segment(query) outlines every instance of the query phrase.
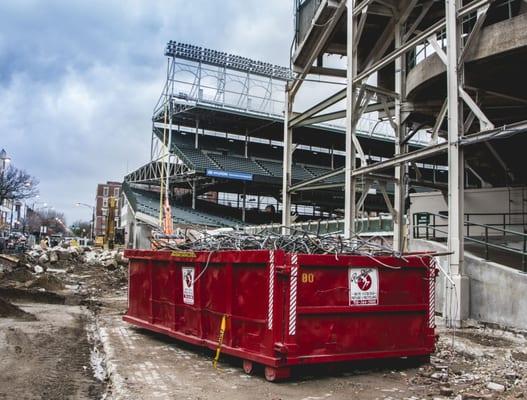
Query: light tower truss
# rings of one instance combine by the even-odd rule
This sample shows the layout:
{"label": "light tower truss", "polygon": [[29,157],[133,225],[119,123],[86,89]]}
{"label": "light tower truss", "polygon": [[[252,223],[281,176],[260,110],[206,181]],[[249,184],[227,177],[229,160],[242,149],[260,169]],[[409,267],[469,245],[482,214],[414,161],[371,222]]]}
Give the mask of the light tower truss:
{"label": "light tower truss", "polygon": [[[165,158],[173,130],[180,128],[172,120],[179,112],[200,106],[249,114],[283,118],[283,94],[285,83],[291,76],[291,69],[280,66],[188,44],[170,41],[165,48],[165,55],[167,59],[167,73],[162,93],[154,109],[153,116],[153,128],[151,144],[151,162],[159,161]],[[175,156],[170,155],[172,163],[181,163]],[[159,131],[168,131],[165,138],[160,137]],[[198,119],[194,128],[198,132],[200,128]]]}

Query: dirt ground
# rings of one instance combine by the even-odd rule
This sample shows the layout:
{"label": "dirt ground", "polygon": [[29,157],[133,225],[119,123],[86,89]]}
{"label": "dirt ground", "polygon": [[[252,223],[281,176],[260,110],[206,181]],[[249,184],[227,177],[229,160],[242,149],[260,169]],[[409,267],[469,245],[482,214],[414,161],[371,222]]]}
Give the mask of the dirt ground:
{"label": "dirt ground", "polygon": [[403,360],[395,360],[327,366],[296,368],[290,380],[280,383],[268,383],[260,370],[250,376],[243,373],[240,360],[222,355],[217,369],[212,368],[212,353],[167,337],[136,328],[122,321],[122,316],[127,307],[125,269],[117,267],[106,268],[100,265],[89,265],[80,261],[54,266],[38,276],[15,270],[4,274],[0,281],[0,325],[0,399],[229,399],[308,400],[331,399],[406,399],[410,400],[427,399],[510,399],[527,398],[527,341],[525,333],[507,331],[475,324],[470,328],[455,331],[439,328],[438,351],[432,356],[430,364],[417,366]]}
{"label": "dirt ground", "polygon": [[[281,400],[291,399],[308,400],[331,399],[444,399],[448,398],[469,399],[508,399],[521,398],[527,395],[527,363],[520,361],[527,353],[527,341],[523,335],[480,327],[454,332],[442,329],[437,353],[432,358],[431,364],[416,366],[401,360],[314,367],[296,369],[290,381],[279,383],[268,383],[263,376],[263,371],[257,371],[256,375],[250,376],[243,373],[240,360],[222,356],[218,371],[212,367],[212,353],[145,330],[133,327],[121,320],[122,311],[126,308],[126,299],[121,297],[102,299],[97,318],[102,336],[112,383],[110,390],[112,398],[127,399],[142,398],[157,399],[258,399]],[[506,392],[497,392],[486,387],[490,381],[504,385]]]}
{"label": "dirt ground", "polygon": [[92,345],[88,340],[86,325],[91,317],[86,307],[39,303],[18,303],[18,306],[26,312],[34,316],[36,320],[13,318],[0,318],[0,395],[0,399],[90,399],[101,398],[106,389],[106,383],[98,380],[94,377],[90,363],[90,356]]}

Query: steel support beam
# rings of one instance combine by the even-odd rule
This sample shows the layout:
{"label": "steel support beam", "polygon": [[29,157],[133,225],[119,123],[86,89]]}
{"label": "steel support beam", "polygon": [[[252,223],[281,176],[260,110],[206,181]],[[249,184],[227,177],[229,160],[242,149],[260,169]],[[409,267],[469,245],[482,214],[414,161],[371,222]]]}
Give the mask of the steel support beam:
{"label": "steel support beam", "polygon": [[309,119],[317,114],[342,100],[346,98],[346,89],[342,89],[333,95],[325,99],[304,112],[291,118],[289,122],[289,127],[294,127]]}
{"label": "steel support beam", "polygon": [[445,1],[446,13],[447,58],[446,73],[447,77],[448,149],[448,248],[449,254],[448,258],[450,278],[454,285],[446,289],[445,302],[445,317],[448,326],[459,326],[462,320],[468,318],[468,282],[464,274],[464,156],[463,147],[459,145],[459,140],[463,135],[463,111],[460,99],[460,89],[463,84],[463,66],[458,68],[458,55],[461,50],[461,37],[462,29],[461,22],[458,17],[460,0]]}
{"label": "steel support beam", "polygon": [[324,114],[317,115],[304,120],[296,125],[294,127],[300,127],[330,121],[346,118],[346,110],[340,110],[342,111],[337,111]]}
{"label": "steel support beam", "polygon": [[289,122],[292,111],[292,104],[294,97],[286,85],[285,100],[284,136],[283,145],[283,170],[282,193],[282,234],[289,234],[288,228],[291,226],[291,196],[290,189],[292,177],[292,158],[293,148],[292,137],[293,133],[291,127],[289,127]]}
{"label": "steel support beam", "polygon": [[[396,137],[395,140],[395,155],[403,154],[407,152],[407,146],[404,141],[406,134],[406,126],[401,105],[405,101],[406,83],[406,55],[403,54],[395,60],[395,89],[399,96],[395,101],[395,110],[393,124]],[[393,217],[393,249],[400,252],[404,251],[405,243],[405,227],[404,208],[406,191],[404,178],[407,172],[407,164],[398,164],[395,168],[395,174],[396,182],[394,188],[394,207],[390,210]],[[400,47],[403,42],[403,25],[398,21],[395,26],[395,48]],[[385,186],[380,186],[388,206],[390,209],[391,205],[387,196]]]}
{"label": "steel support beam", "polygon": [[307,61],[302,69],[297,76],[290,88],[290,95],[293,99],[302,84],[305,77],[309,72],[315,60],[319,56],[332,34],[342,15],[346,9],[346,1],[342,0],[335,10],[333,15],[325,26],[323,31],[313,49]]}
{"label": "steel support beam", "polygon": [[[429,37],[446,27],[446,19],[441,19],[421,32],[413,38],[404,43],[404,44],[376,62],[356,76],[354,79],[355,83],[359,83],[368,78],[372,73],[376,72],[394,62],[396,58],[412,49],[419,44],[425,41]],[[488,4],[492,3],[492,0],[479,0],[469,4],[465,7],[459,8],[457,15],[460,18]]]}
{"label": "steel support beam", "polygon": [[345,173],[344,238],[351,238],[354,234],[355,228],[356,206],[356,182],[352,175],[355,164],[356,153],[355,144],[356,137],[355,130],[356,125],[353,121],[353,109],[356,103],[355,86],[354,78],[357,72],[357,55],[354,47],[354,43],[356,24],[356,18],[353,13],[354,10],[355,0],[347,0],[346,5],[348,10],[347,15],[347,81],[346,104],[346,121],[345,158]]}

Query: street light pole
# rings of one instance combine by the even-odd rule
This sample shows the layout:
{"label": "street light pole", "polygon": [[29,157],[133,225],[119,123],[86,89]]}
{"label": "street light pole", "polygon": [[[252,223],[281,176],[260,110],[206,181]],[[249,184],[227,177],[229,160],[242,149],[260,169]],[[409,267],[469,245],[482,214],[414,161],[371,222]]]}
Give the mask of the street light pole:
{"label": "street light pole", "polygon": [[[6,166],[11,160],[11,159],[7,154],[7,152],[3,148],[0,152],[1,169],[0,170],[0,180],[3,184],[4,179],[4,175],[6,167]],[[0,206],[2,206],[3,200],[5,200],[0,198]],[[0,213],[0,217],[2,217],[1,212]],[[4,218],[0,218],[1,221]],[[11,224],[10,226],[10,232],[11,230]]]}
{"label": "street light pole", "polygon": [[95,215],[95,207],[86,203],[78,202],[77,201],[76,206],[82,206],[90,208],[92,211],[92,218],[90,226],[90,237],[93,241],[94,237],[94,233]]}

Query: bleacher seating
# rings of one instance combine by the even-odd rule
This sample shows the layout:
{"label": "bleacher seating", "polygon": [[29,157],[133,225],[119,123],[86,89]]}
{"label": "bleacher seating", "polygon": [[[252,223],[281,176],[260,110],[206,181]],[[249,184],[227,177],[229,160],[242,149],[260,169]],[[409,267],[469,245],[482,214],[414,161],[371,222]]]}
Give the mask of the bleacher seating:
{"label": "bleacher seating", "polygon": [[[217,169],[227,171],[244,173],[277,178],[282,178],[282,164],[281,160],[277,160],[261,159],[257,156],[246,158],[241,155],[239,147],[236,143],[231,143],[224,138],[214,137],[200,137],[200,148],[196,150],[191,143],[190,137],[186,136],[176,135],[173,141],[173,151],[186,163],[193,169],[202,172],[208,169]],[[292,165],[292,179],[295,181],[302,181],[311,179],[320,175],[332,171],[329,167],[297,163]],[[258,143],[252,145],[258,148],[263,155],[264,148],[268,148],[269,152],[268,156],[273,156],[275,151],[272,146]],[[342,177],[336,176],[323,181],[326,183],[336,183],[341,181]],[[218,154],[218,150],[223,150],[232,146],[232,151],[229,150],[228,155],[222,154]],[[212,144],[218,146],[213,149]]]}
{"label": "bleacher seating", "polygon": [[[316,177],[326,174],[332,171],[330,168],[317,167],[315,166],[308,165],[304,167]],[[343,183],[344,179],[344,174],[340,174],[323,180],[322,183]]]}
{"label": "bleacher seating", "polygon": [[[299,165],[297,164],[292,166],[293,172],[293,180],[307,180],[331,172],[332,168],[308,165]],[[260,166],[268,171],[272,176],[281,178],[283,172],[282,163],[268,160],[255,160]],[[324,183],[343,183],[343,175],[333,177],[323,180]]]}
{"label": "bleacher seating", "polygon": [[189,162],[194,170],[218,169],[220,167],[204,153],[201,150],[189,147],[183,146],[174,146],[174,148],[180,157],[185,161]]}
{"label": "bleacher seating", "polygon": [[312,174],[301,165],[296,164],[292,164],[292,179],[302,181],[311,179],[315,177],[316,176]]}
{"label": "bleacher seating", "polygon": [[[229,227],[242,226],[245,224],[237,219],[213,215],[187,207],[179,205],[171,204],[173,223],[180,224],[185,224],[202,225],[212,227]],[[136,211],[142,212],[148,215],[155,217],[159,217],[159,198],[154,197],[156,194],[134,189],[129,190],[126,195],[132,195],[135,199]]]}
{"label": "bleacher seating", "polygon": [[236,157],[214,154],[209,154],[209,157],[225,171],[231,171],[247,173],[260,175],[269,176],[268,172],[251,159],[247,158]]}
{"label": "bleacher seating", "polygon": [[277,161],[259,160],[255,160],[255,162],[260,165],[259,166],[263,168],[271,175],[278,178],[281,178],[283,172],[282,163],[281,163]]}

